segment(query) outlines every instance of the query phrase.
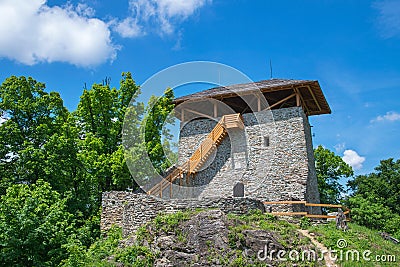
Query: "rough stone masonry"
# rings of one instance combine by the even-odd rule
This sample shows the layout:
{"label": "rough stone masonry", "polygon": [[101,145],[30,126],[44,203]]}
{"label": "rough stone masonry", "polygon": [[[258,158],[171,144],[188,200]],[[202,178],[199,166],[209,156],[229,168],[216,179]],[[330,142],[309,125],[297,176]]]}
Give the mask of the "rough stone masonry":
{"label": "rough stone masonry", "polygon": [[[298,200],[313,203],[320,203],[315,167],[310,126],[307,117],[301,107],[280,108],[272,111],[273,120],[268,119],[264,120],[256,119],[266,117],[269,113],[264,114],[250,113],[243,114],[244,130],[231,130],[205,165],[203,170],[199,171],[193,179],[188,179],[189,185],[198,190],[193,196],[199,196],[199,199],[213,197],[227,197],[232,196],[234,186],[240,182],[244,183],[245,197],[268,201]],[[179,143],[179,163],[186,161],[192,154],[207,135],[215,126],[218,120],[204,119],[198,119],[186,123],[182,128]],[[179,188],[175,187],[172,195],[179,197]]]}
{"label": "rough stone masonry", "polygon": [[264,204],[261,201],[248,198],[235,198],[231,197],[223,198],[212,198],[199,200],[197,199],[177,199],[166,201],[153,196],[141,193],[135,193],[119,191],[112,191],[110,192],[104,192],[102,196],[102,201],[101,230],[107,230],[114,225],[121,227],[123,230],[123,235],[126,236],[135,231],[142,225],[151,220],[161,213],[170,213],[190,209],[190,210],[216,208],[220,209],[227,213],[246,214],[251,210],[258,209],[264,212],[265,210]]}

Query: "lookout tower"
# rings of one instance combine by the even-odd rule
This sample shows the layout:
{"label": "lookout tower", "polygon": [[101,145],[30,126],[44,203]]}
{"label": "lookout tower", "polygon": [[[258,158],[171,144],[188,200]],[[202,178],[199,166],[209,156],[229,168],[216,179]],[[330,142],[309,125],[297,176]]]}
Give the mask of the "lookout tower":
{"label": "lookout tower", "polygon": [[323,94],[318,81],[304,80],[271,79],[253,83],[239,84],[209,89],[175,99],[175,114],[181,121],[181,127],[179,143],[179,159],[177,164],[167,172],[164,178],[147,192],[164,198],[212,198],[217,197],[244,196],[267,201],[306,201],[312,203],[319,203],[319,199],[311,133],[308,117],[313,115],[330,114],[331,110]]}

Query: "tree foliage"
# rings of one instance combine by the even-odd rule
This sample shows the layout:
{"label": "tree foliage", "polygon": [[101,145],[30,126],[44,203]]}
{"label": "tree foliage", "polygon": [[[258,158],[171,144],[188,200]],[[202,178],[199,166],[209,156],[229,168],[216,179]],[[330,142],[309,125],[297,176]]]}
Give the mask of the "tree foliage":
{"label": "tree foliage", "polygon": [[400,160],[396,161],[392,158],[385,160],[381,160],[380,165],[375,168],[376,172],[366,175],[360,175],[351,180],[348,184],[355,195],[370,199],[376,203],[382,203],[396,213],[400,214]]}
{"label": "tree foliage", "polygon": [[112,227],[107,233],[107,235],[97,240],[88,248],[84,247],[78,240],[69,243],[65,246],[69,252],[69,257],[62,262],[60,266],[64,267],[89,266],[130,266],[134,267],[149,266],[153,266],[156,256],[148,247],[144,246],[135,245],[123,247],[120,246],[120,242],[122,238],[122,232],[120,228]]}
{"label": "tree foliage", "polygon": [[360,195],[356,195],[346,200],[346,204],[350,207],[352,220],[358,224],[365,226],[372,229],[377,229],[384,232],[387,232],[394,235],[398,238],[400,238],[400,215],[394,212],[387,206],[381,202],[375,202],[374,197],[369,197],[365,198]]}
{"label": "tree foliage", "polygon": [[[132,98],[136,98],[140,92],[139,86],[136,85],[132,78],[130,73],[123,73],[119,89],[111,88],[109,84],[94,84],[90,90],[84,90],[81,100],[75,113],[82,141],[81,145],[85,148],[81,150],[86,154],[81,158],[85,167],[91,175],[95,174],[100,191],[105,191],[113,189],[122,189],[128,185],[119,182],[129,180],[130,176],[122,155],[122,126],[126,110]],[[138,121],[144,112],[144,107],[142,103],[135,104],[136,118]]]}
{"label": "tree foliage", "polygon": [[325,148],[320,145],[314,151],[318,184],[318,187],[320,195],[320,199],[321,203],[332,204],[336,204],[340,202],[341,196],[345,191],[344,186],[340,183],[340,179],[352,177],[353,173],[351,166],[344,162],[342,158],[330,150]]}
{"label": "tree foliage", "polygon": [[73,217],[67,210],[66,203],[66,199],[61,197],[60,194],[53,190],[50,185],[42,180],[38,180],[35,184],[30,185],[22,184],[13,185],[8,188],[6,194],[1,197],[0,206],[0,265],[5,266],[54,266],[66,256],[66,250],[62,247],[67,241],[68,236],[72,233],[74,228]]}
{"label": "tree foliage", "polygon": [[[168,150],[169,146],[167,138],[163,144],[162,136],[164,133],[168,138],[168,130],[164,127],[166,123],[172,123],[172,117],[168,115],[170,115],[174,108],[173,100],[174,96],[173,90],[168,87],[163,96],[159,97],[152,96],[150,100],[148,107],[149,107],[145,121],[144,119],[145,125],[142,127],[145,127],[145,139],[146,149],[153,165],[160,173],[171,165],[168,159],[167,155],[172,153]],[[168,151],[164,151],[165,148]]]}
{"label": "tree foliage", "polygon": [[[123,73],[119,88],[112,88],[109,83],[103,84],[94,84],[89,90],[85,89],[81,97],[77,110],[73,113],[75,124],[73,127],[77,132],[77,144],[78,150],[76,156],[79,163],[83,171],[77,178],[74,184],[77,185],[74,192],[81,201],[76,203],[84,204],[78,209],[86,209],[86,214],[93,214],[99,208],[101,197],[101,193],[105,191],[116,190],[124,190],[129,187],[134,188],[137,186],[130,174],[125,161],[122,143],[122,129],[125,113],[132,99],[131,107],[135,110],[135,120],[140,121],[144,111],[144,107],[143,103],[135,103],[135,100],[140,93],[140,89],[134,81],[130,73]],[[136,127],[140,127],[138,123]]]}
{"label": "tree foliage", "polygon": [[[0,85],[0,238],[0,265],[11,266],[38,266],[57,265],[60,261],[67,262],[75,252],[84,251],[100,236],[99,219],[102,191],[134,189],[138,186],[126,166],[126,158],[133,160],[138,169],[134,178],[137,178],[148,172],[148,165],[141,164],[148,151],[155,167],[163,167],[169,165],[161,149],[162,138],[163,122],[172,109],[173,92],[169,88],[161,98],[152,97],[149,104],[154,108],[147,110],[148,129],[143,122],[145,111],[144,104],[136,100],[141,91],[129,72],[123,74],[118,88],[111,87],[109,81],[95,84],[89,89],[85,88],[77,108],[74,112],[69,112],[64,106],[59,93],[45,91],[45,85],[30,78],[10,76]],[[122,131],[124,119],[129,121],[127,141],[134,145],[128,158],[125,149],[127,144],[122,143]]]}
{"label": "tree foliage", "polygon": [[16,183],[33,183],[39,179],[44,179],[53,183],[51,184],[58,184],[57,178],[53,175],[51,167],[47,158],[48,154],[60,153],[57,151],[49,151],[49,142],[54,135],[58,135],[69,114],[68,110],[63,106],[63,102],[59,94],[55,92],[48,93],[44,91],[45,85],[30,78],[12,76],[6,79],[0,87],[0,112],[8,119],[0,125],[0,174],[1,184],[0,193],[4,194],[7,186]]}
{"label": "tree foliage", "polygon": [[386,160],[382,160],[373,173],[366,175],[360,175],[348,182],[348,184],[352,192],[350,196],[347,200],[348,205],[352,209],[353,219],[358,223],[371,228],[383,230],[396,235],[400,238],[400,160],[396,161],[392,158]]}

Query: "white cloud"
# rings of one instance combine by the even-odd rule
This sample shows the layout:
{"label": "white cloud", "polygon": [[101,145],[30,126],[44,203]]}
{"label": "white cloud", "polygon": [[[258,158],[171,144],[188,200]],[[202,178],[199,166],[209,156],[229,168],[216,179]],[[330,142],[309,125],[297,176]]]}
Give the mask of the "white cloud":
{"label": "white cloud", "polygon": [[400,120],[400,114],[396,112],[391,111],[389,112],[388,112],[384,115],[380,115],[370,121],[372,123],[376,122],[391,121],[396,121]]}
{"label": "white cloud", "polygon": [[353,150],[345,150],[343,154],[345,155],[342,158],[346,163],[353,167],[354,170],[358,170],[362,168],[362,165],[365,160],[365,157],[363,157],[359,156],[357,152]]}
{"label": "white cloud", "polygon": [[92,17],[94,14],[94,10],[83,4],[79,4],[75,7],[70,4],[62,7],[58,6],[46,6],[47,0],[2,0],[0,3],[0,57],[8,58],[24,64],[31,65],[41,62],[66,62],[80,66],[94,66],[115,58],[118,47],[111,42],[109,26],[103,21]]}
{"label": "white cloud", "polygon": [[123,20],[122,21],[115,24],[114,29],[117,32],[123,37],[126,38],[131,38],[140,36],[145,34],[142,27],[138,24],[137,20],[131,17],[128,17]]}
{"label": "white cloud", "polygon": [[343,141],[343,143],[336,144],[334,147],[336,151],[336,153],[342,153],[345,149],[346,145]]}
{"label": "white cloud", "polygon": [[377,19],[377,23],[383,37],[388,38],[393,37],[400,34],[400,0],[384,0],[382,1],[378,1],[373,4],[373,6],[379,13]]}
{"label": "white cloud", "polygon": [[129,4],[131,16],[117,23],[113,28],[123,37],[136,37],[145,34],[144,28],[150,28],[156,31],[161,35],[165,34],[169,35],[175,32],[176,25],[185,20],[190,16],[194,14],[196,10],[209,3],[213,0],[130,0]]}
{"label": "white cloud", "polygon": [[87,4],[82,3],[78,3],[76,7],[76,12],[80,15],[88,17],[91,17],[95,15],[95,10],[87,5]]}

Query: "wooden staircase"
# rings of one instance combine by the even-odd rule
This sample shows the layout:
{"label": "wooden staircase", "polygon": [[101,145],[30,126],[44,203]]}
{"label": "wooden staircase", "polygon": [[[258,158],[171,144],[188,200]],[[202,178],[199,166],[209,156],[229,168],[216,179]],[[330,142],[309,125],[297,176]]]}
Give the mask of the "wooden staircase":
{"label": "wooden staircase", "polygon": [[228,134],[227,129],[233,128],[237,128],[244,129],[243,120],[240,113],[234,114],[224,115],[211,132],[210,132],[197,149],[188,160],[180,166],[173,170],[170,174],[163,178],[161,182],[157,184],[146,193],[162,197],[163,191],[168,187],[170,187],[170,198],[172,195],[172,184],[176,179],[180,178],[182,179],[185,173],[187,178],[197,173],[207,160],[210,155],[216,150],[218,146],[226,136]]}

